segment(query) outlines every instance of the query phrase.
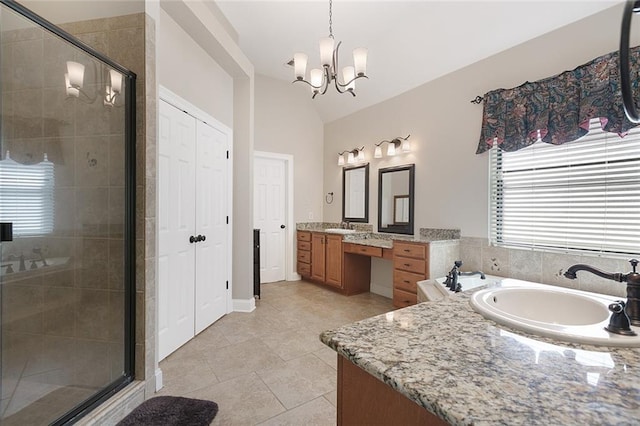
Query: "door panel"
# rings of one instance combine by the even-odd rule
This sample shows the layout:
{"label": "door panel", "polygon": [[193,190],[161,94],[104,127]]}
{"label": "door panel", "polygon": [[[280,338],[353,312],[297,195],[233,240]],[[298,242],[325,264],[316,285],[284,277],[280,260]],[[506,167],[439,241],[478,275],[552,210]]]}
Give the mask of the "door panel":
{"label": "door panel", "polygon": [[280,159],[256,157],[254,163],[254,227],[260,230],[260,269],[261,283],[281,281],[285,279],[285,245],[286,229],[281,226],[286,225],[286,174],[285,161]]}
{"label": "door panel", "polygon": [[228,193],[227,171],[228,163],[226,155],[229,146],[228,135],[202,122],[197,121],[197,132],[196,225],[197,235],[203,235],[206,239],[197,243],[196,256],[196,317],[195,330],[196,334],[203,330],[227,312],[227,236],[228,230],[227,219],[228,205],[227,207]]}
{"label": "door panel", "polygon": [[195,225],[195,216],[193,209],[195,202],[195,119],[161,100],[159,113],[160,125],[158,179],[159,194],[158,219],[159,227],[158,280],[159,328],[158,333],[159,359],[162,359],[193,337],[194,333],[194,313],[195,245],[188,242]]}

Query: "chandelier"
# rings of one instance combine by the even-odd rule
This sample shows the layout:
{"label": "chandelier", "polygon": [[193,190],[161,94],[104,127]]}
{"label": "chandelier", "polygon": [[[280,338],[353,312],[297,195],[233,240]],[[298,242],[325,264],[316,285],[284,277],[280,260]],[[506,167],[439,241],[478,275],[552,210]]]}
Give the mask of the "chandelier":
{"label": "chandelier", "polygon": [[296,53],[294,56],[294,71],[295,79],[292,83],[303,82],[309,85],[313,94],[312,99],[316,97],[319,93],[323,95],[327,92],[329,86],[333,80],[336,90],[340,93],[349,93],[355,96],[355,80],[362,78],[367,78],[366,73],[367,48],[357,48],[353,50],[354,66],[347,66],[342,69],[342,84],[339,80],[338,71],[338,64],[339,48],[342,42],[335,43],[332,28],[332,0],[329,0],[329,36],[325,38],[320,39],[319,44],[322,69],[312,69],[310,72],[310,81],[305,80],[308,57],[305,53]]}

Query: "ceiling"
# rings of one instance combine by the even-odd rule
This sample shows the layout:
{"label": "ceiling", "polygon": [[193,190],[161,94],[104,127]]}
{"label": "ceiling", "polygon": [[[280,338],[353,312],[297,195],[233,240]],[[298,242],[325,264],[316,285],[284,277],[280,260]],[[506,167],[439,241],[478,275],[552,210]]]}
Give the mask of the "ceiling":
{"label": "ceiling", "polygon": [[[400,94],[427,82],[533,38],[623,2],[621,1],[533,0],[471,1],[402,1],[333,0],[333,31],[336,41],[342,41],[339,60],[341,67],[353,62],[351,51],[357,47],[367,47],[369,51],[367,71],[370,80],[360,79],[356,82],[356,98],[346,94],[340,95],[331,87],[325,96],[317,96],[313,103],[324,123],[332,121]],[[269,1],[221,0],[216,3],[238,34],[240,46],[254,66],[256,73],[286,81],[293,81],[293,69],[285,64],[299,51],[309,54],[308,69],[319,67],[318,39],[328,35],[328,1],[305,0],[291,1]],[[299,82],[291,88],[311,94],[308,86]]]}

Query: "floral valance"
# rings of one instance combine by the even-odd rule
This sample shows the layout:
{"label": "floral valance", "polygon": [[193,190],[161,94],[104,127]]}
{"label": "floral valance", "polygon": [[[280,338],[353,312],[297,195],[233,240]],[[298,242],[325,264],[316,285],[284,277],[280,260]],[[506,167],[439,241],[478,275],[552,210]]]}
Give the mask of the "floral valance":
{"label": "floral valance", "polygon": [[[637,126],[626,118],[621,97],[619,76],[618,51],[597,58],[588,63],[555,76],[534,82],[526,82],[517,88],[493,90],[484,95],[484,107],[481,134],[477,154],[487,151],[496,143],[503,151],[516,151],[535,143],[540,137],[545,143],[560,144],[578,139],[588,132],[590,118],[599,118],[603,131],[617,133],[622,136],[631,128]],[[634,91],[639,83],[640,63],[640,47],[631,49],[630,58],[631,79]]]}

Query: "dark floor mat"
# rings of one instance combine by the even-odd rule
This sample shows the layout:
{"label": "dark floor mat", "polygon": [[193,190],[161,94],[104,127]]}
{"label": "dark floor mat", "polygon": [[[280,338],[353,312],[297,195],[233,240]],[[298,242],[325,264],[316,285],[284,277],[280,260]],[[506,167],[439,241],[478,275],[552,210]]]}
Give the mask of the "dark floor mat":
{"label": "dark floor mat", "polygon": [[169,396],[158,396],[150,399],[144,402],[118,423],[118,426],[186,426],[204,426],[209,425],[216,415],[218,411],[218,406],[215,402],[188,398]]}

